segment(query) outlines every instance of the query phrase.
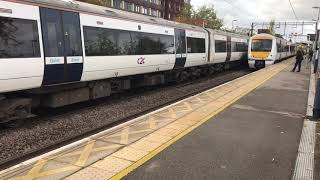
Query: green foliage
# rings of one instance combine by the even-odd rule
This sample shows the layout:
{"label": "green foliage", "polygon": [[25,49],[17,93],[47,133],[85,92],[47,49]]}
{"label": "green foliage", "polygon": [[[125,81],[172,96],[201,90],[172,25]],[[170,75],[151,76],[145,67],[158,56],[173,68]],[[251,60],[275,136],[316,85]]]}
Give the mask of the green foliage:
{"label": "green foliage", "polygon": [[180,12],[178,16],[177,17],[176,21],[184,23],[196,25],[201,26],[204,24],[205,27],[213,29],[221,29],[223,25],[223,21],[217,17],[216,12],[213,5],[211,6],[203,6],[196,10],[194,9],[192,5],[186,4]]}
{"label": "green foliage", "polygon": [[194,14],[195,13],[193,8],[192,5],[188,4],[185,4],[183,8],[181,10],[178,15],[180,17],[188,18],[192,18]]}
{"label": "green foliage", "polygon": [[222,20],[217,17],[216,12],[213,5],[211,6],[203,6],[199,8],[200,9],[196,11],[195,17],[199,19],[203,19],[207,21],[207,23],[206,27],[213,29],[222,29],[220,28],[224,25],[223,24]]}
{"label": "green foliage", "polygon": [[106,6],[110,7],[111,5],[111,0],[77,0],[79,1],[88,3],[93,4],[99,5],[102,6]]}

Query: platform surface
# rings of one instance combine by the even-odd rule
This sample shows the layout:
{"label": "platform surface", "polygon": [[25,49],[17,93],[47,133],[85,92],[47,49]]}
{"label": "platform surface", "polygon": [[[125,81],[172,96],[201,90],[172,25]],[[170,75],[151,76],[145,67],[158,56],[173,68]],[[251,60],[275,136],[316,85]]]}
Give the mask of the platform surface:
{"label": "platform surface", "polygon": [[297,154],[303,121],[306,111],[310,70],[303,68],[302,72],[298,73],[289,72],[292,67],[290,66],[275,76],[257,89],[241,99],[217,116],[211,119],[176,143],[142,166],[128,175],[125,179],[226,179],[241,179],[245,180],[250,179],[276,179],[287,180],[291,179]]}
{"label": "platform surface", "polygon": [[121,178],[128,179],[290,179],[294,165],[300,137],[303,119],[306,112],[308,89],[309,70],[303,68],[303,72],[297,73],[288,72],[292,67],[292,60],[288,60],[273,66],[263,69],[181,101],[116,127],[18,165],[0,172],[0,179],[117,179]]}

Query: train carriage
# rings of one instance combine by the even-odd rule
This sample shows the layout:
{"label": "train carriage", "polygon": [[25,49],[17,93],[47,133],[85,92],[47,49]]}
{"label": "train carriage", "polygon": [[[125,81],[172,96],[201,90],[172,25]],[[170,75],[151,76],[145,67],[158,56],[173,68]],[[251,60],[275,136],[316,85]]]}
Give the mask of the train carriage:
{"label": "train carriage", "polygon": [[203,28],[169,21],[163,19],[136,14],[75,1],[47,0],[31,0],[19,1],[7,0],[0,2],[0,70],[0,123],[23,118],[31,114],[31,107],[58,107],[108,96],[113,93],[137,87],[161,84],[171,81],[180,81],[187,80],[193,76],[198,77],[228,68],[232,64],[237,64],[246,53],[248,37]]}
{"label": "train carriage", "polygon": [[231,33],[208,29],[208,31],[210,35],[210,40],[209,63],[214,63],[216,68],[220,69],[224,69],[226,65],[227,66],[234,65],[232,64],[238,65],[240,60],[245,60],[247,55],[248,49],[248,37],[246,36]]}
{"label": "train carriage", "polygon": [[257,69],[266,67],[276,63],[284,59],[294,55],[294,48],[291,44],[291,43],[286,40],[285,39],[276,37],[270,34],[259,34],[250,38],[249,46],[248,51],[248,63],[250,68],[252,68]]}

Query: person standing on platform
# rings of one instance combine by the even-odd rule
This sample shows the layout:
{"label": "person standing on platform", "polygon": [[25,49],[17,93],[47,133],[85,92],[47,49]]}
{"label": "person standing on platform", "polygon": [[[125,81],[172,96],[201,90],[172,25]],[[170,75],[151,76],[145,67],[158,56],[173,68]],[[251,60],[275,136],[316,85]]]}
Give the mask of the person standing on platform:
{"label": "person standing on platform", "polygon": [[298,65],[298,70],[297,72],[300,72],[301,68],[301,63],[304,59],[304,54],[303,50],[301,46],[299,46],[296,54],[296,61],[293,69],[292,72],[295,72],[295,71]]}
{"label": "person standing on platform", "polygon": [[309,60],[311,63],[313,56],[313,51],[311,47],[309,50]]}

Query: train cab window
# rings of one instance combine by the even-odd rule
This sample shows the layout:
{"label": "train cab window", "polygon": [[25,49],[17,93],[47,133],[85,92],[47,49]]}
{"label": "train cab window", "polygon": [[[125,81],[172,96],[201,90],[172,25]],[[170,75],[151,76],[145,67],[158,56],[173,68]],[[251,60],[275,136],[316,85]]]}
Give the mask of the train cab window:
{"label": "train cab window", "polygon": [[188,53],[205,53],[205,39],[201,38],[194,38],[188,37],[187,40],[187,47]]}
{"label": "train cab window", "polygon": [[252,42],[252,44],[251,51],[264,52],[271,52],[272,48],[272,40],[266,39],[254,39]]}
{"label": "train cab window", "polygon": [[33,20],[27,20],[14,18],[0,17],[0,58],[23,58],[40,57],[40,48],[38,30],[37,21]]}
{"label": "train cab window", "polygon": [[222,53],[223,52],[227,52],[227,48],[226,45],[227,47],[227,42],[225,41],[219,40],[215,40],[215,52]]}

